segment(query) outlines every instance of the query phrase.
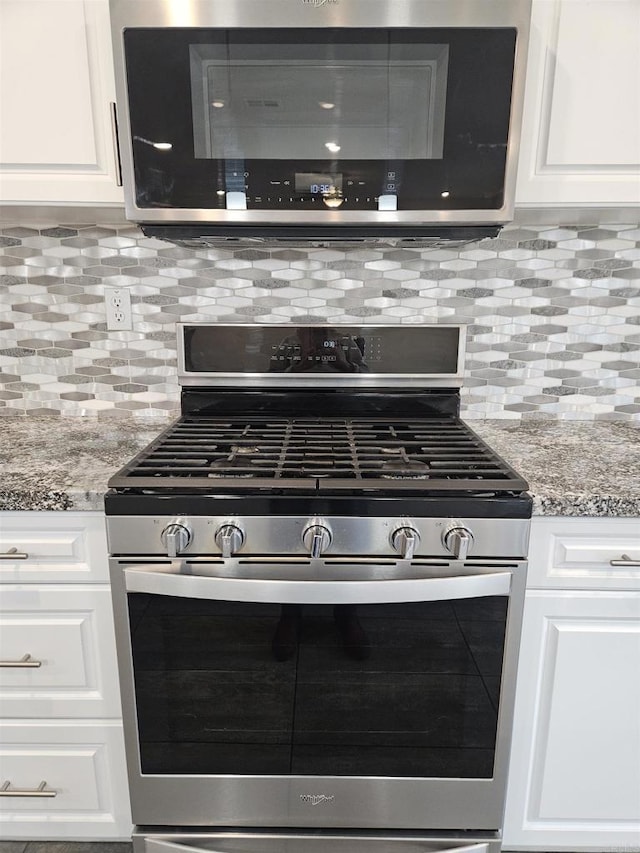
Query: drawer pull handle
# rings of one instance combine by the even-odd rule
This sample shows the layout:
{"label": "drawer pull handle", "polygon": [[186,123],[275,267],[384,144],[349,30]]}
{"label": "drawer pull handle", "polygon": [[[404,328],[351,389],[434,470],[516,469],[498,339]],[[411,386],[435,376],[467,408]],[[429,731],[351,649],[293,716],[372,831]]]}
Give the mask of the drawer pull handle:
{"label": "drawer pull handle", "polygon": [[0,661],[0,667],[11,668],[37,668],[43,665],[41,661],[33,659],[29,653],[26,653],[20,660],[10,661],[12,660]]}
{"label": "drawer pull handle", "polygon": [[42,781],[36,789],[10,789],[11,781],[5,781],[0,788],[0,797],[40,797],[52,798],[57,796],[57,790],[46,789],[47,781]]}
{"label": "drawer pull handle", "polygon": [[616,559],[610,560],[610,565],[614,567],[640,567],[640,561],[632,558],[626,554],[622,554],[621,559]]}
{"label": "drawer pull handle", "polygon": [[19,560],[28,559],[29,555],[28,553],[18,552],[18,548],[14,547],[8,550],[8,551],[0,553],[0,559],[13,560]]}

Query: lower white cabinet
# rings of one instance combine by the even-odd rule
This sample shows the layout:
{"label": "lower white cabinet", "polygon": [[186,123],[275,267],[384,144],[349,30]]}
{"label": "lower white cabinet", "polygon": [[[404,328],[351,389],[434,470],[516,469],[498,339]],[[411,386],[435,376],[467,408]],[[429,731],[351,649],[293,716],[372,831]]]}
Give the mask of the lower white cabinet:
{"label": "lower white cabinet", "polygon": [[66,839],[79,840],[124,839],[130,837],[130,821],[127,792],[122,724],[119,720],[104,721],[6,720],[0,723],[0,764],[4,791],[0,791],[0,837],[15,839]]}
{"label": "lower white cabinet", "polygon": [[[636,520],[534,519],[530,580],[541,587],[527,590],[519,666],[512,749],[504,831],[504,850],[584,851],[640,851],[640,594],[631,565],[628,576],[620,577],[619,567],[609,565],[626,552],[630,563],[640,560],[640,525]],[[566,584],[565,572],[569,572],[576,589],[557,588]]]}
{"label": "lower white cabinet", "polygon": [[0,514],[0,744],[0,837],[5,839],[96,840],[129,840],[131,828],[110,590],[107,581],[107,547],[103,513],[13,512]]}
{"label": "lower white cabinet", "polygon": [[41,718],[97,717],[118,718],[121,716],[110,591],[107,585],[23,585],[7,584],[0,587],[0,717]]}

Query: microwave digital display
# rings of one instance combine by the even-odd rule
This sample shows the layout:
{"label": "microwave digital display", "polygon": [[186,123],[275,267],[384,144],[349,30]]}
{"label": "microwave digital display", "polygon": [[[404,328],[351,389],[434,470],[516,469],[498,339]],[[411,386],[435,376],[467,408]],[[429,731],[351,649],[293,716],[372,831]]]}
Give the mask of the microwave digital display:
{"label": "microwave digital display", "polygon": [[326,174],[314,172],[296,172],[294,186],[295,192],[301,194],[322,195],[342,190],[343,178],[342,174]]}

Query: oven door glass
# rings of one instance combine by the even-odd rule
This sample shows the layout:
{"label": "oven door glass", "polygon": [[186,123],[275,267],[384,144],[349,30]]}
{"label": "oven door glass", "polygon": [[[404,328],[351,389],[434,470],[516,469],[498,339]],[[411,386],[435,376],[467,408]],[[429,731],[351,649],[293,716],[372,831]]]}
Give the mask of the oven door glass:
{"label": "oven door glass", "polygon": [[347,28],[277,29],[127,28],[124,37],[136,201],[139,208],[169,207],[186,209],[340,211],[500,209],[502,205],[516,38],[515,28],[383,29]]}
{"label": "oven door glass", "polygon": [[128,600],[140,757],[142,774],[201,774],[491,778],[493,773],[508,595],[492,595],[452,600],[353,604],[278,603],[210,600],[129,591]]}

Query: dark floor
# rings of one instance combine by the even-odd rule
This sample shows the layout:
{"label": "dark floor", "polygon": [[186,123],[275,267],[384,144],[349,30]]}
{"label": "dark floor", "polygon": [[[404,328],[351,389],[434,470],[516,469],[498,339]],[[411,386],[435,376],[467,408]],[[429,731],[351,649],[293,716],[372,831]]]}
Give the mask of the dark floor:
{"label": "dark floor", "polygon": [[0,841],[0,853],[131,853],[131,843],[97,842],[58,842],[36,841]]}

